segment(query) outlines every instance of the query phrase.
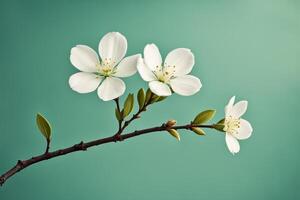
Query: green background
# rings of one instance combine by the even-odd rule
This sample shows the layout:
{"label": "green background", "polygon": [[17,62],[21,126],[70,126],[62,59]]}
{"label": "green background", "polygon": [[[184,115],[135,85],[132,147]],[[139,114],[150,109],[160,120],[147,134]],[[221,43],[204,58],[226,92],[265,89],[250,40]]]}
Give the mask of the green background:
{"label": "green background", "polygon": [[[96,93],[83,95],[73,92],[68,85],[68,77],[77,71],[69,62],[69,51],[75,44],[85,44],[97,49],[100,38],[109,31],[119,31],[128,38],[128,55],[141,52],[147,43],[157,43],[163,56],[176,47],[190,47],[196,56],[196,64],[192,73],[201,79],[203,86],[199,94],[189,97],[173,96],[166,101],[153,106],[140,120],[129,127],[128,131],[158,125],[169,119],[176,119],[180,124],[187,123],[200,111],[209,108],[217,109],[216,121],[224,116],[224,106],[232,95],[237,95],[237,100],[248,99],[250,108],[244,117],[251,122],[254,129],[253,136],[248,140],[241,142],[241,152],[233,156],[227,150],[223,134],[209,130],[204,138],[181,130],[182,141],[178,142],[165,133],[142,136],[117,144],[110,144],[44,162],[26,169],[8,181],[0,190],[0,200],[26,199],[30,200],[77,199],[126,199],[130,200],[153,199],[300,199],[299,119],[300,81],[300,2],[296,0],[259,0],[155,1],[2,1],[0,5],[0,117],[0,172],[4,172],[18,161],[43,152],[45,144],[35,125],[35,114],[41,111],[53,124],[53,149],[69,146],[82,140],[86,141],[111,135],[116,131],[116,122],[114,118],[114,103],[99,100]],[[126,79],[127,93],[148,85],[137,75]]]}

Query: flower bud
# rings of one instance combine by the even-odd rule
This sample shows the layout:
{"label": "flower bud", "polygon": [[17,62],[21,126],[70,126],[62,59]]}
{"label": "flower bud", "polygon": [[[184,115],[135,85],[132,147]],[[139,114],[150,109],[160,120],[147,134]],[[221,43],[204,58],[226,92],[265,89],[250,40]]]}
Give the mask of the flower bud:
{"label": "flower bud", "polygon": [[173,120],[168,120],[166,123],[167,128],[168,127],[171,127],[175,125],[176,124],[176,120],[175,120],[171,119]]}

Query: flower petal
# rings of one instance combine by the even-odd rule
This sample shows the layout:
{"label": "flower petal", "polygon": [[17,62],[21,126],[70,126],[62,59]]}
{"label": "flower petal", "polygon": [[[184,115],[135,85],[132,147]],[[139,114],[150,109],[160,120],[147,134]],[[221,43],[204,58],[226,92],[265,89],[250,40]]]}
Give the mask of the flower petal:
{"label": "flower petal", "polygon": [[234,135],[237,139],[242,140],[249,138],[251,136],[253,129],[251,125],[247,120],[241,119],[240,120],[240,127],[237,131],[237,133],[234,133]]}
{"label": "flower petal", "polygon": [[143,59],[141,58],[139,58],[137,66],[138,71],[143,80],[148,82],[151,81],[156,80],[156,76],[154,74],[145,64]]}
{"label": "flower petal", "polygon": [[227,146],[229,150],[232,154],[238,153],[240,150],[240,146],[238,140],[230,134],[228,133],[227,132],[225,138]]}
{"label": "flower petal", "polygon": [[118,65],[116,69],[116,74],[115,72],[114,76],[119,77],[126,77],[131,76],[137,72],[137,64],[138,60],[141,56],[140,54],[136,54],[136,55],[129,56],[124,58]]}
{"label": "flower petal", "polygon": [[248,103],[247,101],[239,101],[239,102],[235,104],[229,112],[229,113],[232,117],[239,118],[246,112]]}
{"label": "flower petal", "polygon": [[159,96],[170,96],[172,93],[168,85],[159,81],[152,81],[149,83],[149,87],[151,91],[155,94]]}
{"label": "flower petal", "polygon": [[83,72],[79,72],[74,74],[69,78],[69,84],[71,88],[75,91],[79,93],[88,93],[93,91],[96,90],[100,83],[103,78],[103,77],[91,73]]}
{"label": "flower petal", "polygon": [[97,93],[98,93],[99,98],[103,100],[103,101],[107,101],[112,100],[120,96],[125,92],[125,88],[126,88],[125,84],[121,79],[114,77],[107,77],[102,83],[98,89]]}
{"label": "flower petal", "polygon": [[147,44],[144,49],[144,61],[147,66],[153,71],[155,70],[156,66],[161,66],[162,62],[161,54],[160,53],[158,47],[154,44]]}
{"label": "flower petal", "polygon": [[120,60],[125,56],[127,49],[127,40],[121,33],[117,32],[109,32],[111,33],[107,33],[101,40],[99,44],[99,53],[102,60],[109,59],[113,62],[113,66],[114,66],[119,63]]}
{"label": "flower petal", "polygon": [[175,66],[175,69],[174,76],[181,76],[190,73],[194,65],[194,56],[190,49],[182,48],[178,48],[173,50],[166,56],[164,67],[165,66]]}
{"label": "flower petal", "polygon": [[173,79],[170,80],[170,84],[174,92],[181,95],[185,96],[189,96],[194,94],[199,91],[202,85],[200,79],[194,76],[190,75],[185,75],[183,76],[177,77]]}
{"label": "flower petal", "polygon": [[234,104],[235,100],[235,96],[231,97],[231,98],[228,103],[225,107],[225,116],[229,116],[229,114]]}
{"label": "flower petal", "polygon": [[76,45],[78,46],[74,47],[71,49],[70,60],[73,66],[74,66],[81,71],[86,72],[95,72],[97,71],[96,66],[97,63],[99,63],[99,59],[97,54],[94,50],[89,47],[85,45]]}

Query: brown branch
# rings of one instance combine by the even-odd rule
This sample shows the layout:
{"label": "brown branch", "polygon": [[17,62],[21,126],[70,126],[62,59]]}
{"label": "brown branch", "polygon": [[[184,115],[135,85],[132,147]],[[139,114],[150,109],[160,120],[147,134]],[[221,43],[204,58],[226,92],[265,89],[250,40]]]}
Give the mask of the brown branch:
{"label": "brown branch", "polygon": [[[121,135],[116,135],[104,138],[91,141],[86,143],[82,141],[79,143],[67,148],[61,149],[51,152],[47,152],[43,154],[36,156],[26,160],[19,160],[16,164],[16,165],[6,172],[0,176],[0,185],[2,186],[7,180],[8,179],[13,176],[18,172],[36,163],[37,163],[57,157],[65,155],[71,153],[79,151],[85,151],[89,148],[91,147],[113,142],[121,141],[134,137],[145,134],[154,132],[165,131],[170,128],[170,127],[166,127],[164,123],[163,125],[151,128],[139,130],[127,134]],[[196,125],[186,124],[188,125],[176,126],[171,127],[173,129],[185,129],[189,130],[193,127],[212,128],[214,128],[213,125]]]}

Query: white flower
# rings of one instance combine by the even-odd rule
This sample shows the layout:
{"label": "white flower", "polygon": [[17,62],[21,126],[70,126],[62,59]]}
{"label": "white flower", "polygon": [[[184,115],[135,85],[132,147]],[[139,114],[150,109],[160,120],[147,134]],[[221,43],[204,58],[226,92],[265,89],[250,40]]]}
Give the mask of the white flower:
{"label": "white flower", "polygon": [[240,146],[238,140],[243,140],[249,138],[251,135],[253,130],[251,124],[247,121],[241,118],[242,115],[246,112],[248,103],[247,101],[240,101],[234,105],[235,97],[236,96],[233,96],[225,108],[225,113],[224,130],[226,134],[225,138],[227,146],[229,150],[232,154],[238,153],[240,149]]}
{"label": "white flower", "polygon": [[70,61],[75,67],[81,71],[72,75],[69,80],[70,87],[75,91],[79,93],[87,93],[97,90],[98,95],[102,100],[107,101],[114,99],[122,95],[126,89],[125,84],[119,77],[127,77],[136,73],[137,69],[136,70],[137,60],[142,56],[138,54],[124,58],[127,50],[127,40],[123,35],[117,32],[109,32],[100,40],[99,47],[99,53],[101,61],[95,51],[86,45],[78,45],[71,49]]}
{"label": "white flower", "polygon": [[194,56],[190,49],[182,48],[178,48],[168,53],[164,63],[162,61],[161,55],[158,48],[155,44],[147,44],[144,49],[144,59],[141,58],[139,59],[137,68],[143,80],[149,82],[149,87],[153,93],[159,96],[168,96],[172,94],[171,88],[175,93],[185,96],[192,95],[199,91],[202,85],[200,81],[197,77],[190,75],[186,75],[191,72],[194,64]]}

